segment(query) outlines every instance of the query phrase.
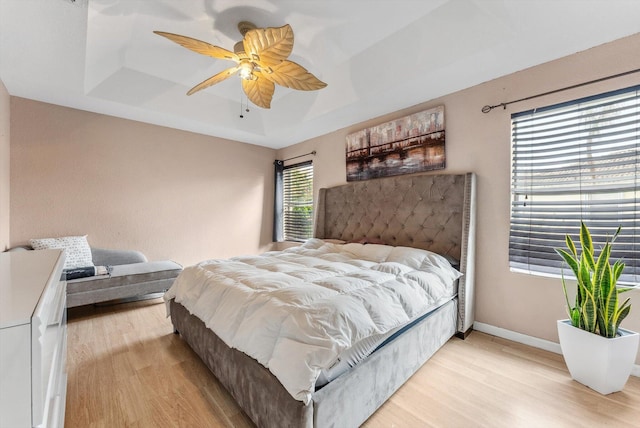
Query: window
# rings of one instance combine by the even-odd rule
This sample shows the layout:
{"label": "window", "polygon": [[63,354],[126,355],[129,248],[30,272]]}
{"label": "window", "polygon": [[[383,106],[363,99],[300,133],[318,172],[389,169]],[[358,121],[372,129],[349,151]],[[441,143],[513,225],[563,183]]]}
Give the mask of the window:
{"label": "window", "polygon": [[612,259],[621,259],[627,264],[619,283],[639,285],[640,274],[640,85],[630,88],[512,115],[512,195],[509,255],[511,269],[530,273],[560,275],[563,261],[553,249],[565,247],[565,233],[570,232],[575,242],[579,242],[578,232],[581,219],[594,234],[594,246],[599,249],[620,225],[623,230],[613,246]]}
{"label": "window", "polygon": [[[276,187],[281,187],[281,192],[276,188],[276,241],[303,241],[313,236],[313,166],[311,161],[283,167],[281,161],[276,161]],[[278,179],[279,170],[282,178]]]}

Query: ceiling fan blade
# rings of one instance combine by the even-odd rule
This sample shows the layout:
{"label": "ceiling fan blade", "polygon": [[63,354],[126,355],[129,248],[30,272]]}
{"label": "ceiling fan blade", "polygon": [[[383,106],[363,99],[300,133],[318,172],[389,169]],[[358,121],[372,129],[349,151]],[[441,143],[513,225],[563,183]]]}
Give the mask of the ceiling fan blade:
{"label": "ceiling fan blade", "polygon": [[212,45],[206,42],[188,37],[166,32],[154,31],[154,33],[164,37],[186,48],[198,53],[218,59],[225,59],[239,62],[240,60],[237,54],[226,49]]}
{"label": "ceiling fan blade", "polygon": [[207,79],[199,84],[195,86],[187,92],[187,95],[191,95],[194,93],[218,83],[228,78],[234,74],[239,70],[239,66],[234,66],[223,71]]}
{"label": "ceiling fan blade", "polygon": [[268,73],[266,72],[262,73],[266,78],[281,86],[287,87],[293,89],[306,91],[317,90],[328,86],[303,67],[293,61],[284,60],[278,65],[271,67],[272,72]]}
{"label": "ceiling fan blade", "polygon": [[278,64],[289,56],[293,48],[294,40],[294,35],[291,25],[287,24],[277,28],[260,28],[247,31],[243,40],[245,52],[253,59],[257,59],[269,66],[273,66]]}
{"label": "ceiling fan blade", "polygon": [[247,80],[241,79],[243,89],[249,100],[254,104],[265,109],[269,109],[272,98],[275,90],[275,86],[273,82],[262,77],[262,73],[254,72],[257,78],[254,80]]}

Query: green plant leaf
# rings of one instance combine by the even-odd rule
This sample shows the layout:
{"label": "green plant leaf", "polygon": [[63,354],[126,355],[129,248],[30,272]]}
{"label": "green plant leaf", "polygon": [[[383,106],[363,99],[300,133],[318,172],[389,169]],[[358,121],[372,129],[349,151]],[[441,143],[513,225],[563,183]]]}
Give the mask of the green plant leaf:
{"label": "green plant leaf", "polygon": [[592,254],[594,251],[593,244],[590,232],[584,223],[585,222],[581,222],[580,239],[581,244],[583,253],[587,251]]}
{"label": "green plant leaf", "polygon": [[610,242],[614,242],[620,233],[622,229],[622,228],[621,224],[617,229],[615,233]]}
{"label": "green plant leaf", "polygon": [[612,337],[614,337],[618,330],[620,324],[626,317],[629,313],[631,308],[630,300],[628,297],[616,313],[612,321],[615,328],[614,333]]}
{"label": "green plant leaf", "polygon": [[597,318],[598,330],[599,334],[605,336],[607,331],[609,330],[609,327],[602,312],[602,308],[599,306],[597,309]]}
{"label": "green plant leaf", "polygon": [[594,250],[592,238],[590,233],[588,229],[582,221],[581,224],[581,228],[580,239],[582,250],[582,255],[588,266],[591,270],[595,270]]}
{"label": "green plant leaf", "polygon": [[583,324],[581,318],[581,313],[579,309],[577,308],[572,308],[570,312],[570,317],[572,324],[574,327],[583,328]]}
{"label": "green plant leaf", "polygon": [[594,294],[597,300],[598,307],[604,307],[604,315],[607,316],[606,303],[610,290],[610,282],[608,279],[604,282],[605,272],[608,267],[609,269],[608,258],[605,245],[605,251],[602,251],[599,256],[592,279],[594,286]]}
{"label": "green plant leaf", "polygon": [[561,275],[563,290],[566,302],[566,305],[568,314],[570,317],[571,319],[571,314],[573,309],[570,304],[569,302],[567,290],[565,281],[563,272]]}
{"label": "green plant leaf", "polygon": [[590,271],[595,271],[596,267],[596,262],[592,253],[588,251],[583,251],[582,255],[587,266]]}
{"label": "green plant leaf", "polygon": [[597,318],[596,307],[596,303],[594,297],[591,293],[587,292],[586,297],[584,301],[582,314],[584,321],[584,329],[590,332],[595,333],[597,325],[596,318]]}
{"label": "green plant leaf", "polygon": [[617,329],[616,322],[613,320],[617,317],[618,307],[618,291],[616,287],[617,278],[614,275],[614,271],[609,262],[611,251],[611,243],[607,242],[604,247],[599,256],[595,274],[596,280],[600,286],[601,301],[599,302],[599,306],[602,310],[602,319],[600,330],[600,334],[605,337],[615,337]]}
{"label": "green plant leaf", "polygon": [[604,268],[601,285],[602,289],[603,300],[602,305],[605,319],[608,323],[615,312],[617,308],[618,302],[617,290],[615,286],[612,286],[612,276],[611,269],[608,263]]}
{"label": "green plant leaf", "polygon": [[607,242],[604,247],[599,256],[595,268],[595,275],[598,280],[602,278],[604,266],[609,266],[609,260],[611,248],[610,243]]}
{"label": "green plant leaf", "polygon": [[624,269],[625,265],[621,260],[618,260],[614,263],[613,270],[614,285],[616,284]]}
{"label": "green plant leaf", "polygon": [[570,253],[563,249],[555,249],[556,252],[560,255],[573,271],[577,276],[578,270],[578,259],[576,258]]}
{"label": "green plant leaf", "polygon": [[581,285],[593,295],[595,291],[594,286],[594,282],[592,282],[591,275],[588,263],[586,259],[586,254],[583,250],[581,260],[578,266],[578,277],[577,275],[578,283]]}
{"label": "green plant leaf", "polygon": [[571,237],[567,234],[565,237],[565,241],[568,249],[570,250],[574,257],[575,258],[577,259],[577,250],[575,245]]}

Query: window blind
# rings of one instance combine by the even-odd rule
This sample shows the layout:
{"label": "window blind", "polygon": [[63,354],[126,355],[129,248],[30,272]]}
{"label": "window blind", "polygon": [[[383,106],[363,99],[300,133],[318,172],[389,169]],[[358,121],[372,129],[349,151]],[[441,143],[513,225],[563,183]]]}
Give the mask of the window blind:
{"label": "window blind", "polygon": [[570,233],[575,243],[579,242],[580,221],[584,221],[593,234],[595,249],[602,248],[620,225],[623,230],[613,245],[612,260],[621,259],[627,264],[619,283],[638,285],[640,274],[640,85],[587,98],[512,115],[512,195],[509,252],[510,265],[512,269],[544,274],[560,274],[564,264],[554,248],[565,248],[565,234]]}
{"label": "window blind", "polygon": [[311,161],[284,167],[283,174],[283,225],[284,239],[290,241],[302,241],[313,237],[313,166]]}

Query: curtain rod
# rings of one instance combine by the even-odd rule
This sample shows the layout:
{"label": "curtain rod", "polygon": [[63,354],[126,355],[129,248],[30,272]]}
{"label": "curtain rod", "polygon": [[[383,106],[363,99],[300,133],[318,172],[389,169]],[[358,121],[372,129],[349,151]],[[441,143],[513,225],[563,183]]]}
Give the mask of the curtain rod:
{"label": "curtain rod", "polygon": [[481,111],[486,114],[493,110],[494,108],[501,107],[505,110],[507,105],[524,101],[560,92],[584,86],[624,76],[635,73],[640,72],[640,68],[605,77],[589,81],[566,87],[554,90],[547,92],[534,95],[516,100],[511,101],[502,103],[495,105],[485,105]]}
{"label": "curtain rod", "polygon": [[315,150],[313,151],[308,153],[286,159],[282,160],[282,162],[284,162],[298,158],[310,155],[316,155],[316,151]]}

